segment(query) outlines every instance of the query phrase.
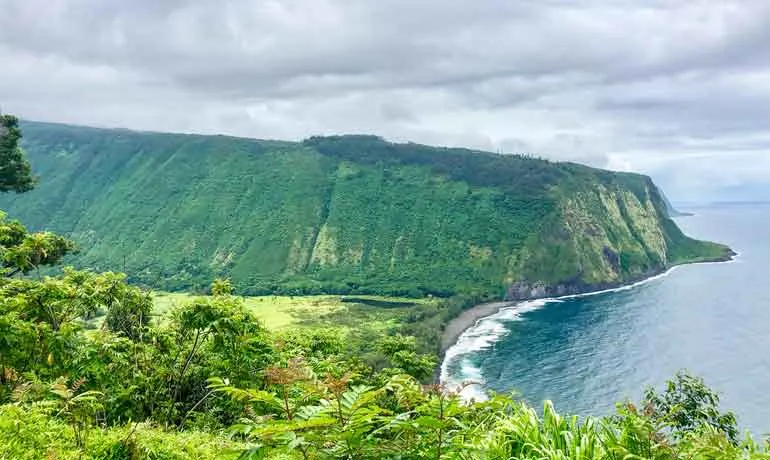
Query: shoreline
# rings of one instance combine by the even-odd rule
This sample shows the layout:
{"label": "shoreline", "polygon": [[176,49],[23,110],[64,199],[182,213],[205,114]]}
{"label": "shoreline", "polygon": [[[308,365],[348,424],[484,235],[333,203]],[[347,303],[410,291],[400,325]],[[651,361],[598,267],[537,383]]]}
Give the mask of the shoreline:
{"label": "shoreline", "polygon": [[456,344],[458,340],[463,333],[475,325],[480,320],[484,318],[498,313],[501,309],[514,306],[521,301],[499,301],[480,304],[465,310],[459,315],[448,322],[443,331],[441,341],[441,349],[442,359],[447,350]]}
{"label": "shoreline", "polygon": [[443,373],[447,358],[447,351],[457,344],[464,333],[475,326],[483,319],[498,313],[503,309],[514,307],[522,303],[536,300],[553,301],[590,296],[630,289],[635,287],[666,276],[679,267],[687,265],[727,263],[735,261],[740,254],[731,250],[729,256],[710,260],[699,260],[678,264],[656,273],[637,280],[620,283],[613,287],[600,287],[595,290],[589,290],[585,292],[552,297],[543,297],[527,299],[492,302],[476,305],[464,311],[459,315],[448,322],[442,333],[441,344],[440,363],[438,367],[437,378],[438,383],[445,383]]}

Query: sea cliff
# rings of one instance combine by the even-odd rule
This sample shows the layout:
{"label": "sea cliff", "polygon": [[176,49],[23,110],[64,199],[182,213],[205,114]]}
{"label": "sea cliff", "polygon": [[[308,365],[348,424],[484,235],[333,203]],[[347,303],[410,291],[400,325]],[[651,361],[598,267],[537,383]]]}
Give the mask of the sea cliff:
{"label": "sea cliff", "polygon": [[203,290],[214,277],[229,277],[240,294],[370,293],[415,296],[450,296],[459,293],[513,299],[581,292],[631,282],[680,263],[726,258],[729,248],[685,237],[670,217],[662,194],[648,177],[544,160],[528,156],[388,142],[376,136],[313,137],[302,142],[271,141],[228,137],[139,132],[25,122],[23,144],[41,180],[35,190],[26,194],[0,196],[0,208],[36,229],[47,229],[70,236],[81,250],[66,262],[86,269],[126,271],[133,281],[168,290]]}

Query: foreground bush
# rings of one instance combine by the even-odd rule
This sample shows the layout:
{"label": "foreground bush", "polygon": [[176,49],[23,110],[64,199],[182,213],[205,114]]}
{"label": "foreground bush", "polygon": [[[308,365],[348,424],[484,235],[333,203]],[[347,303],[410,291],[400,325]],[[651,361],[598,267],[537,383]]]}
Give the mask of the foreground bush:
{"label": "foreground bush", "polygon": [[146,424],[130,424],[109,428],[93,425],[87,428],[82,445],[76,438],[72,426],[53,405],[15,403],[0,407],[0,459],[230,459],[241,458],[264,459],[525,459],[529,460],[594,459],[622,460],[645,459],[769,459],[770,454],[748,436],[738,440],[734,416],[718,411],[718,397],[698,379],[681,373],[660,393],[648,391],[639,407],[630,403],[620,404],[616,415],[601,418],[558,415],[550,402],[546,402],[541,413],[514,398],[498,395],[485,402],[464,403],[459,397],[436,386],[423,387],[409,376],[396,376],[380,387],[350,385],[346,377],[337,379],[318,379],[298,361],[284,367],[270,370],[271,391],[237,389],[221,379],[212,379],[211,388],[245,403],[244,417],[226,433],[166,430]]}
{"label": "foreground bush", "polygon": [[558,414],[550,402],[545,402],[542,413],[510,397],[498,395],[485,402],[466,403],[458,396],[438,386],[421,387],[415,380],[406,376],[394,376],[386,385],[376,388],[363,385],[348,385],[344,378],[315,381],[298,366],[284,368],[275,382],[275,392],[237,389],[220,380],[212,379],[212,388],[230,395],[263,415],[243,419],[233,430],[260,444],[246,452],[258,458],[272,458],[282,452],[293,451],[304,459],[532,459],[607,459],[618,460],[641,459],[765,459],[770,455],[747,435],[744,440],[738,440],[735,416],[718,410],[719,397],[699,379],[680,372],[661,393],[649,389],[638,407],[629,402],[618,405],[617,414],[609,417],[565,417]]}
{"label": "foreground bush", "polygon": [[220,459],[236,459],[247,446],[214,433],[205,433],[197,431],[181,432],[167,432],[147,424],[129,424],[108,429],[97,427],[89,427],[85,446],[78,447],[71,428],[52,412],[39,407],[21,407],[14,405],[0,406],[0,460],[24,460],[41,459],[74,460],[88,459],[119,460],[149,459],[153,460]]}

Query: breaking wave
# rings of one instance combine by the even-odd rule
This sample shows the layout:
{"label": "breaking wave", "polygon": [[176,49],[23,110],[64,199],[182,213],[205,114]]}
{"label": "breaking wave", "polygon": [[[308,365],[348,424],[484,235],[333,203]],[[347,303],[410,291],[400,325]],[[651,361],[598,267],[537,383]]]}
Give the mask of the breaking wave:
{"label": "breaking wave", "polygon": [[547,298],[521,302],[511,306],[501,308],[498,312],[480,319],[472,326],[462,333],[454,345],[447,349],[441,366],[440,381],[448,390],[459,391],[462,397],[467,400],[474,399],[479,401],[487,398],[482,370],[472,359],[476,352],[493,348],[498,341],[509,333],[508,323],[522,320],[522,313],[534,310],[552,303],[559,303],[565,300],[630,290],[665,277],[679,267],[673,267],[662,273],[631,284],[615,288],[554,298]]}

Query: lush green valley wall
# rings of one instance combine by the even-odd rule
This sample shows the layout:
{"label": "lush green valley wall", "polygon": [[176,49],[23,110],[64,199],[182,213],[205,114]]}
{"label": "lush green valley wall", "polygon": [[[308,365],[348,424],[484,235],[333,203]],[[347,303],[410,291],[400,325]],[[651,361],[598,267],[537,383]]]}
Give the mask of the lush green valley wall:
{"label": "lush green valley wall", "polygon": [[684,235],[668,215],[668,205],[659,190],[648,177],[623,173],[593,172],[595,179],[579,175],[564,182],[553,192],[559,197],[557,211],[546,218],[540,231],[532,235],[519,255],[518,277],[508,288],[508,297],[514,299],[559,296],[609,288],[648,277],[677,264],[708,261],[728,260],[734,253],[723,245],[695,240]]}
{"label": "lush green valley wall", "polygon": [[217,276],[230,276],[240,292],[366,292],[412,294],[470,292],[527,297],[580,290],[630,281],[678,263],[728,258],[728,248],[686,238],[668,217],[665,202],[652,182],[642,175],[612,173],[567,163],[553,163],[537,159],[408,144],[391,144],[372,136],[314,137],[302,143],[251,140],[228,137],[145,133],[24,122],[24,145],[41,181],[34,191],[0,197],[0,208],[34,228],[57,231],[73,238],[81,250],[68,262],[81,267],[126,271],[137,281],[164,289],[201,289]]}

